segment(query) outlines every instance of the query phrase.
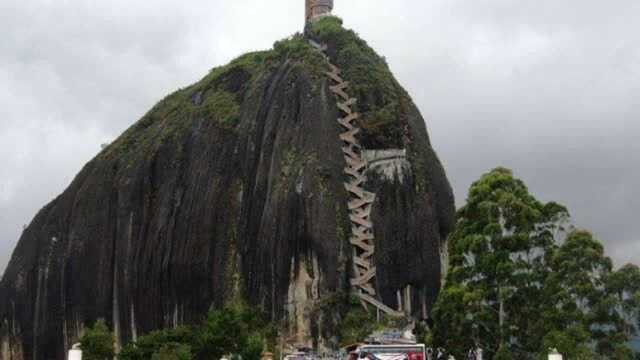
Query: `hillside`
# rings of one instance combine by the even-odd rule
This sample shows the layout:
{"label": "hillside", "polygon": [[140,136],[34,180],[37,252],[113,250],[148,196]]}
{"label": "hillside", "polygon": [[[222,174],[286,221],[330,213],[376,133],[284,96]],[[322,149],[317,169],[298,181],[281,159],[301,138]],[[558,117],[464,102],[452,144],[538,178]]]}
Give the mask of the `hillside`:
{"label": "hillside", "polygon": [[358,136],[370,159],[365,188],[377,195],[371,216],[375,234],[376,288],[385,304],[396,307],[396,292],[411,284],[430,308],[440,288],[442,248],[455,216],[453,197],[445,172],[432,148],[422,116],[381,57],[336,18],[324,18],[309,29],[306,36],[298,34],[276,43],[271,50],[246,54],[224,66],[216,68],[199,81],[166,97],[82,169],[67,189],[37,214],[21,237],[0,285],[0,335],[3,360],[60,359],[86,326],[103,317],[115,331],[119,344],[150,330],[198,321],[208,309],[241,298],[276,320],[285,320],[287,330],[299,341],[329,337],[341,314],[316,310],[323,300],[348,292],[351,257],[348,194],[343,185],[345,161],[341,150],[339,112],[326,75],[327,61],[306,41],[309,37],[328,45],[327,53],[351,84],[349,90],[358,100],[353,108],[363,115],[357,124],[364,130]]}

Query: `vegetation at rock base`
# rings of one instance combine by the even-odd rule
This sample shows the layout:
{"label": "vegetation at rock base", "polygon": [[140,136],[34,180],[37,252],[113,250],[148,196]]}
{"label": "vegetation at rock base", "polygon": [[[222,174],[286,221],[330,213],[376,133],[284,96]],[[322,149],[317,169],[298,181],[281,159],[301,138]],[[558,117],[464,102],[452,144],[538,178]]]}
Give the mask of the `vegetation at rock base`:
{"label": "vegetation at rock base", "polygon": [[514,360],[513,356],[511,352],[507,346],[500,346],[494,358],[494,360]]}
{"label": "vegetation at rock base", "polygon": [[155,356],[169,356],[170,353],[183,356],[187,353],[191,354],[192,350],[192,345],[196,343],[196,335],[191,327],[181,326],[174,329],[157,330],[139,337],[136,342],[130,343],[123,347],[118,356],[119,359],[130,360],[136,360],[151,359]]}
{"label": "vegetation at rock base", "polygon": [[351,295],[347,292],[336,292],[324,296],[315,304],[312,310],[312,318],[314,322],[321,323],[324,331],[323,336],[330,340],[330,346],[336,349],[362,342],[364,340],[373,333],[388,328],[396,328],[402,325],[403,320],[392,318],[382,314],[380,320],[378,320],[375,313],[371,307],[366,311],[357,297]]}
{"label": "vegetation at rock base", "polygon": [[80,340],[81,348],[83,352],[83,359],[92,360],[99,360],[112,359],[114,355],[114,337],[103,319],[99,319],[92,327],[88,328]]}
{"label": "vegetation at rock base", "polygon": [[151,359],[154,360],[189,360],[193,358],[190,346],[184,344],[176,343],[168,343],[163,345],[156,353],[154,353]]}
{"label": "vegetation at rock base", "polygon": [[358,301],[354,302],[341,323],[339,335],[341,345],[344,346],[351,344],[357,343],[363,339],[364,339],[373,332],[380,329],[381,324],[378,324],[374,314],[368,313],[364,310]]}
{"label": "vegetation at rock base", "polygon": [[237,355],[246,360],[252,360],[259,359],[264,346],[264,342],[269,328],[257,313],[251,310],[247,306],[238,304],[227,307],[224,311],[213,311],[209,313],[203,325],[198,328],[194,352],[197,358],[203,358],[218,359],[227,354]]}
{"label": "vegetation at rock base", "polygon": [[322,18],[310,25],[308,32],[310,36],[329,46],[329,54],[332,60],[341,70],[341,76],[349,82],[349,93],[358,99],[355,109],[362,114],[359,125],[367,132],[363,137],[363,144],[369,148],[386,147],[384,148],[404,147],[402,140],[404,123],[408,105],[410,101],[408,95],[396,81],[384,58],[380,56],[363,40],[352,30],[345,29],[340,18],[332,16]]}
{"label": "vegetation at rock base", "polygon": [[[217,360],[227,355],[245,360],[258,360],[266,344],[274,347],[277,334],[276,329],[260,315],[242,303],[236,303],[221,310],[211,310],[205,320],[197,326],[181,326],[171,329],[166,329],[154,331],[139,337],[136,341],[125,345],[117,356],[118,360],[173,360],[208,359]],[[109,332],[106,323],[100,319],[95,325],[86,332],[81,341],[84,358],[100,360],[113,358],[114,352],[113,334]]]}
{"label": "vegetation at rock base", "polygon": [[374,332],[382,330],[386,327],[395,327],[394,319],[383,317],[379,322],[374,311],[367,312],[362,306],[361,302],[356,297],[350,297],[349,307],[346,312],[343,320],[340,325],[340,330],[339,334],[341,343],[344,346],[360,342]]}
{"label": "vegetation at rock base", "polygon": [[467,202],[458,212],[457,228],[449,239],[450,266],[444,286],[433,313],[436,324],[431,335],[434,343],[450,350],[459,358],[469,349],[480,345],[490,359],[532,359],[545,358],[549,348],[556,348],[568,359],[634,359],[627,343],[638,331],[640,303],[640,269],[634,265],[627,265],[617,271],[613,270],[611,260],[605,255],[603,246],[590,232],[567,227],[569,214],[566,208],[554,202],[543,203],[530,194],[525,184],[505,168],[496,168],[471,185]]}

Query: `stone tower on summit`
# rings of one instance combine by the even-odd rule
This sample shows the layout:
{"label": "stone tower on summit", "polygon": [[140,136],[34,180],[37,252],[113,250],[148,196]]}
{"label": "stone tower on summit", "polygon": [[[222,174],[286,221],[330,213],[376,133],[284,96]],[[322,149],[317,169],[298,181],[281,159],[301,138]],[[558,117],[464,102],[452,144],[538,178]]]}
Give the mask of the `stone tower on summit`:
{"label": "stone tower on summit", "polygon": [[323,16],[330,15],[333,8],[334,0],[305,0],[306,10],[305,17],[305,21],[308,22],[319,18]]}

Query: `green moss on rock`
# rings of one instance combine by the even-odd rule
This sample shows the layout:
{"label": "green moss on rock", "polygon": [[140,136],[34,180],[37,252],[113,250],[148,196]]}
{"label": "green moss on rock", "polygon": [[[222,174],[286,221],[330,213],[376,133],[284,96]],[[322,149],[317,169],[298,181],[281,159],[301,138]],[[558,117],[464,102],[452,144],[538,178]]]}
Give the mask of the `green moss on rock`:
{"label": "green moss on rock", "polygon": [[361,114],[360,125],[366,133],[362,140],[363,144],[369,148],[382,148],[403,147],[403,128],[406,121],[407,111],[406,103],[410,101],[408,95],[395,79],[384,58],[380,56],[363,40],[354,31],[343,28],[341,19],[336,17],[325,17],[310,25],[308,32],[309,36],[329,45],[329,54],[333,62],[341,69],[343,78],[350,83],[348,92],[359,100],[355,108]]}
{"label": "green moss on rock", "polygon": [[309,71],[311,75],[317,78],[324,76],[324,72],[328,70],[327,63],[320,53],[313,48],[304,37],[303,35],[298,33],[291,37],[277,42],[274,45],[273,55],[278,61],[287,60],[295,62],[304,69]]}
{"label": "green moss on rock", "polygon": [[239,121],[240,109],[240,105],[235,99],[235,95],[226,91],[217,91],[206,97],[203,103],[204,113],[212,115],[223,127],[234,127]]}
{"label": "green moss on rock", "polygon": [[222,66],[213,68],[206,76],[196,83],[172,93],[159,102],[115,142],[108,146],[100,155],[104,157],[118,157],[123,159],[126,164],[131,164],[142,157],[152,155],[165,141],[176,141],[176,147],[180,147],[178,137],[197,119],[213,120],[222,130],[234,131],[240,121],[242,105],[248,89],[252,87],[257,79],[274,70],[285,62],[290,62],[297,69],[308,73],[317,80],[323,75],[327,65],[321,55],[309,45],[301,33],[276,42],[271,50],[247,53]]}
{"label": "green moss on rock", "polygon": [[[365,341],[368,336],[377,331],[380,331],[386,328],[394,328],[400,325],[401,320],[391,318],[385,315],[381,316],[379,322],[374,311],[368,311],[363,308],[359,299],[347,292],[337,292],[328,294],[319,300],[314,306],[312,311],[315,319],[325,319],[325,326],[337,325],[333,328],[329,328],[331,335],[336,337],[339,347],[343,347]],[[334,324],[326,323],[326,321],[333,318]]]}

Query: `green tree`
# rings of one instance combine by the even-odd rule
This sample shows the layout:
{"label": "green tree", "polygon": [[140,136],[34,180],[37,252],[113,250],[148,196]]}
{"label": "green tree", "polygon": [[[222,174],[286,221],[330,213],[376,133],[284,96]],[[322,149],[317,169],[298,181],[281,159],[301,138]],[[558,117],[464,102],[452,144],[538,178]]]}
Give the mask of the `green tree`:
{"label": "green tree", "polygon": [[543,338],[543,347],[539,351],[539,359],[547,359],[548,349],[557,349],[561,355],[562,354],[569,358],[579,360],[593,360],[593,353],[590,347],[588,346],[590,337],[589,333],[582,324],[574,324],[566,328],[550,330]]}
{"label": "green tree", "polygon": [[494,357],[494,360],[513,360],[513,356],[508,346],[502,345],[504,346],[500,346],[499,350],[497,352]]}
{"label": "green tree", "polygon": [[459,210],[456,229],[449,239],[450,262],[445,285],[433,310],[435,325],[432,338],[436,346],[444,346],[459,357],[476,344],[484,348],[489,358],[546,359],[549,348],[556,348],[569,359],[633,359],[633,354],[628,346],[628,342],[640,329],[640,269],[633,265],[627,265],[617,271],[612,271],[612,261],[605,255],[603,245],[586,230],[574,230],[568,233],[563,242],[559,241],[569,217],[567,209],[554,202],[542,203],[532,196],[523,182],[515,178],[509,169],[497,168],[484,175],[471,185],[466,205]]}
{"label": "green tree", "polygon": [[226,355],[239,355],[244,360],[258,360],[264,345],[264,332],[268,327],[258,314],[243,304],[237,303],[222,310],[210,312],[205,322],[198,330],[198,334],[194,348],[195,358],[217,360]]}
{"label": "green tree", "polygon": [[[604,253],[604,247],[591,233],[585,230],[575,230],[568,235],[564,243],[554,252],[551,264],[552,273],[545,284],[546,299],[551,300],[543,314],[548,334],[567,331],[564,329],[580,329],[573,332],[581,336],[571,336],[577,345],[586,343],[595,345],[595,349],[599,355],[607,357],[625,347],[626,341],[621,323],[621,317],[617,310],[618,304],[616,295],[607,289],[612,275],[612,262]],[[568,357],[575,357],[571,352],[564,352]]]}
{"label": "green tree", "polygon": [[614,349],[610,358],[613,360],[632,360],[636,359],[638,354],[634,355],[633,351],[627,346],[625,345],[617,345]]}
{"label": "green tree", "polygon": [[134,342],[127,344],[118,355],[119,360],[159,360],[174,359],[179,360],[188,359],[217,360],[226,355],[244,360],[258,360],[267,341],[272,341],[277,335],[269,322],[264,321],[261,315],[240,302],[222,309],[210,311],[201,325],[193,327],[182,326],[174,329],[157,330],[140,337]]}
{"label": "green tree", "polygon": [[617,311],[621,314],[623,333],[629,339],[637,335],[640,325],[640,268],[632,264],[627,264],[618,270],[612,273],[607,280],[607,284],[608,292],[615,294],[618,306]]}
{"label": "green tree", "polygon": [[549,272],[549,254],[555,245],[555,237],[561,232],[568,217],[567,208],[555,203],[542,203],[530,194],[525,184],[505,168],[497,168],[484,175],[471,186],[465,206],[459,210],[456,229],[449,239],[450,265],[444,288],[434,310],[435,327],[434,332],[435,343],[446,347],[459,357],[476,343],[483,347],[489,356],[493,356],[501,346],[511,346],[519,358],[535,352],[541,347],[540,325],[538,321],[542,293],[541,288]]}
{"label": "green tree", "polygon": [[185,344],[177,343],[168,343],[161,346],[159,350],[152,355],[151,360],[189,360],[193,359],[190,346]]}
{"label": "green tree", "polygon": [[80,339],[81,348],[83,353],[83,359],[90,360],[99,360],[112,359],[114,355],[114,335],[110,332],[106,323],[103,319],[99,319],[96,323],[85,332]]}
{"label": "green tree", "polygon": [[264,339],[262,335],[258,332],[252,332],[247,338],[245,342],[243,347],[238,354],[242,360],[257,360],[261,358],[261,354],[264,349]]}
{"label": "green tree", "polygon": [[[463,356],[465,349],[470,349],[475,346],[474,342],[478,340],[477,328],[473,325],[480,321],[487,320],[484,313],[479,312],[475,305],[480,303],[480,292],[473,293],[464,283],[453,283],[449,281],[440,293],[435,307],[432,314],[435,321],[435,327],[432,333],[432,345],[437,346],[444,346],[452,352],[458,357]],[[483,329],[486,331],[495,331],[495,326],[490,329]],[[476,321],[472,321],[471,316],[476,316]]]}
{"label": "green tree", "polygon": [[181,326],[174,329],[157,330],[144,335],[138,338],[136,342],[132,342],[123,347],[121,351],[118,355],[119,360],[146,360],[150,359],[161,350],[166,347],[163,353],[158,355],[166,356],[169,351],[178,351],[178,353],[185,353],[184,349],[188,348],[190,354],[192,345],[196,342],[196,336],[191,328],[186,326]]}

